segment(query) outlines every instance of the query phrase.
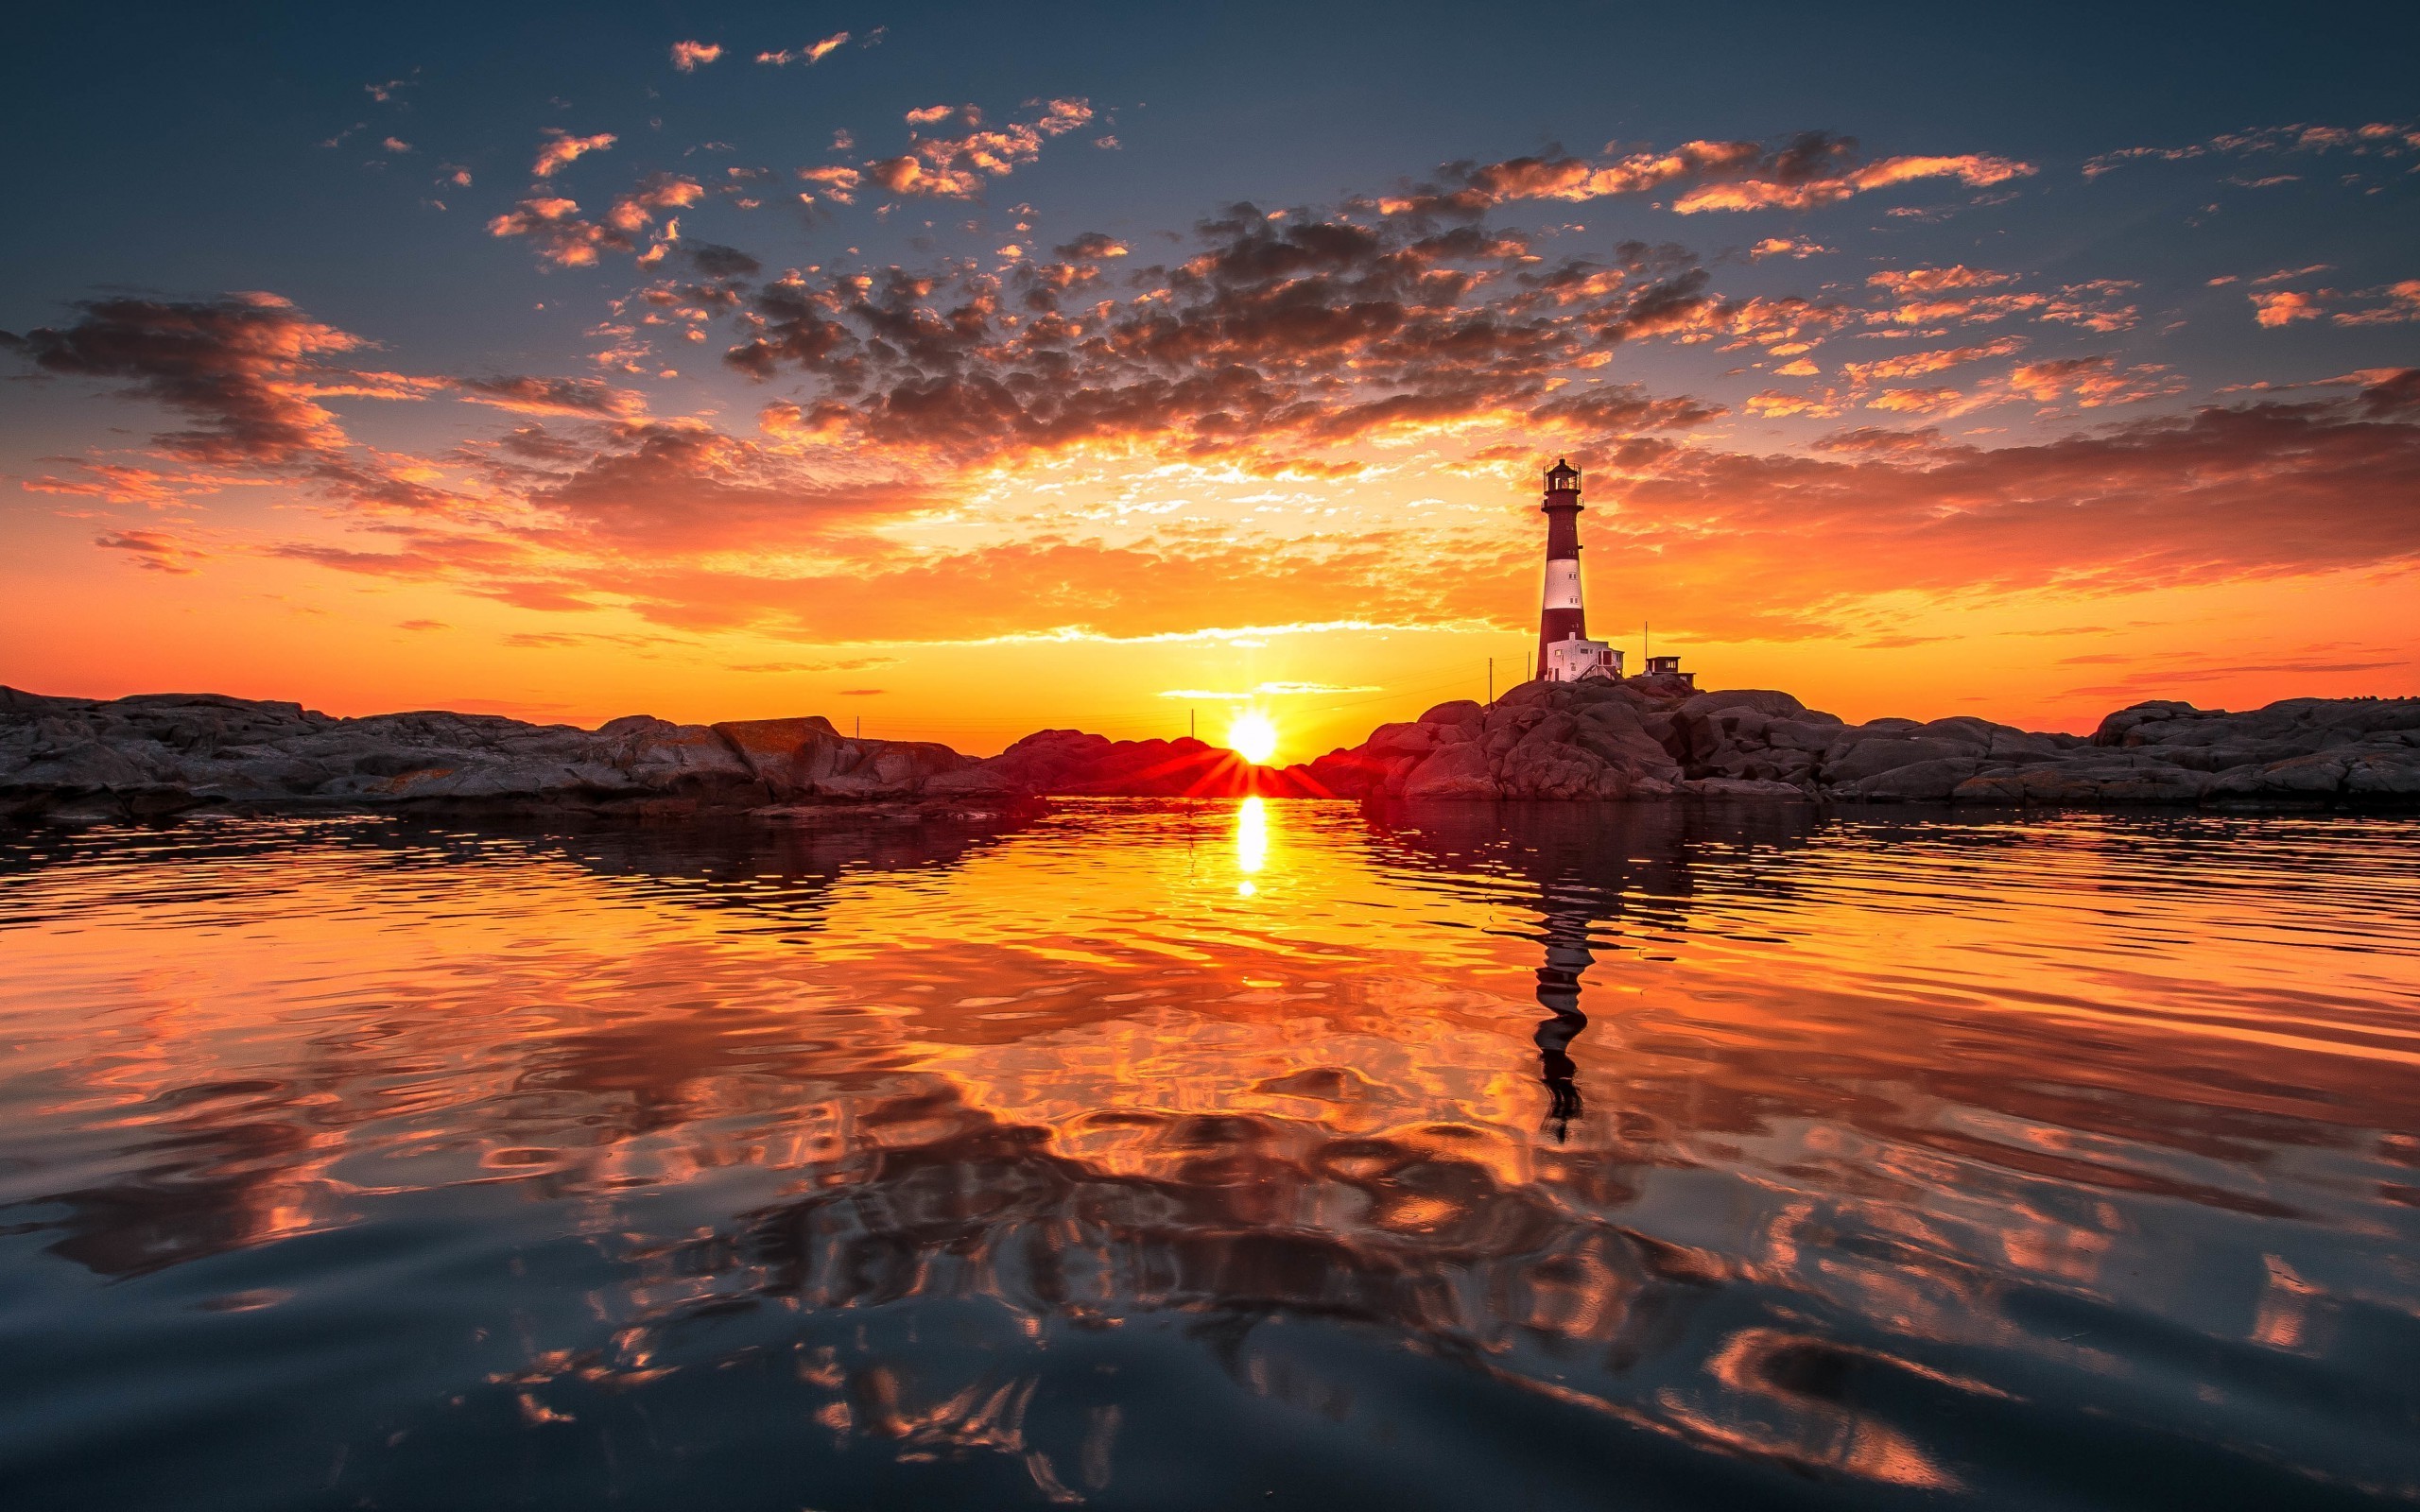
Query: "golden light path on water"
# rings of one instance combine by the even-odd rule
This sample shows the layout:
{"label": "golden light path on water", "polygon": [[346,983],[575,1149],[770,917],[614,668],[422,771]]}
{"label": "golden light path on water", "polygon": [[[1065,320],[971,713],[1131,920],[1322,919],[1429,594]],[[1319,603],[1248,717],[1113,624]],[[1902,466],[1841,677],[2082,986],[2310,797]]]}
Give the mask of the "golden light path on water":
{"label": "golden light path on water", "polygon": [[1276,1488],[1308,1504],[1474,1505],[1510,1495],[1784,1505],[1841,1486],[2153,1506],[2180,1495],[2363,1501],[2420,1493],[2407,1361],[2420,1335],[2420,822],[2087,816],[2017,822],[1670,805],[1399,809],[1248,799],[1238,804],[1074,802],[1028,826],[846,825],[799,833],[502,834],[354,820],[231,822],[22,841],[0,853],[0,1345],[25,1366],[0,1385],[0,1422],[75,1421],[75,1435],[0,1430],[0,1472],[62,1486],[72,1469],[131,1500],[225,1475],[229,1441],[178,1428],[201,1401],[247,1404],[245,1463],[309,1465],[375,1501],[426,1500],[431,1463],[551,1464],[584,1497],[666,1495],[705,1443],[769,1504],[1235,1504]]}

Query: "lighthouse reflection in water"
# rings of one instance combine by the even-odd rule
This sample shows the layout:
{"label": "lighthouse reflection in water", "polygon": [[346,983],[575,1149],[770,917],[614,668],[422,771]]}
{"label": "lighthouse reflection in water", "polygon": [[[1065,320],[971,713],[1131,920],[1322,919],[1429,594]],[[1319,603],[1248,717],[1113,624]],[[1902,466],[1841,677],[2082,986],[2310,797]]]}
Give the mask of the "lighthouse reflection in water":
{"label": "lighthouse reflection in water", "polygon": [[0,840],[0,1480],[16,1506],[1387,1507],[2373,1506],[2420,1497],[2420,821],[2100,815],[2015,821],[1794,806],[1096,802],[1025,824],[884,823],[788,831],[480,834],[360,819],[240,821]]}

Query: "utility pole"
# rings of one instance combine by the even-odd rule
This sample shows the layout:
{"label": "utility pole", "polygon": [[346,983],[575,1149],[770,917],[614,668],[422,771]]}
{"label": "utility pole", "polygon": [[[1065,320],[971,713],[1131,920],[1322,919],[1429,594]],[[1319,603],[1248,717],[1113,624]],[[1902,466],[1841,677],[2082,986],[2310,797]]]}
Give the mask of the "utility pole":
{"label": "utility pole", "polygon": [[1650,625],[1648,621],[1642,620],[1642,664],[1651,658],[1651,640],[1650,636]]}
{"label": "utility pole", "polygon": [[1488,671],[1488,707],[1492,710],[1494,699],[1494,658],[1490,657],[1487,662]]}
{"label": "utility pole", "polygon": [[857,714],[855,721],[856,738],[862,740],[862,714]]}
{"label": "utility pole", "polygon": [[1188,708],[1188,738],[1198,738],[1198,729],[1197,713],[1196,709]]}

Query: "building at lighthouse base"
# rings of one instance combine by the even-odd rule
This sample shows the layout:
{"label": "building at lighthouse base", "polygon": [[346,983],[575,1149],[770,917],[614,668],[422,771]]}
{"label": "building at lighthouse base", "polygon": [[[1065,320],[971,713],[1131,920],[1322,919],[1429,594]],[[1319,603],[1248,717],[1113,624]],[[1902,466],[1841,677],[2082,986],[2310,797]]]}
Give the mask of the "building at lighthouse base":
{"label": "building at lighthouse base", "polygon": [[1551,681],[1575,681],[1593,677],[1618,680],[1623,678],[1624,653],[1604,642],[1575,636],[1548,644],[1544,666],[1539,669],[1540,679]]}

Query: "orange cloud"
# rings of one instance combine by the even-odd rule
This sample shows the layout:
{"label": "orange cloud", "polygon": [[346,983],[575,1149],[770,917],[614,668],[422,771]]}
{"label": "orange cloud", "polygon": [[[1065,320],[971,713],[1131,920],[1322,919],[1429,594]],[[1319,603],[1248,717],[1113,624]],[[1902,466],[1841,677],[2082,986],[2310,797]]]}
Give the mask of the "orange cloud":
{"label": "orange cloud", "polygon": [[1688,192],[1672,204],[1675,214],[1691,214],[1708,211],[1742,211],[1772,208],[1804,210],[1833,203],[1859,193],[1924,179],[1952,178],[1971,186],[1990,186],[2036,173],[2034,166],[2020,162],[1978,154],[1951,156],[1905,156],[1892,158],[1838,175],[1799,180],[1752,178],[1704,185]]}
{"label": "orange cloud", "polygon": [[532,167],[533,176],[543,179],[551,177],[562,168],[589,152],[604,150],[614,146],[617,139],[613,133],[600,133],[584,137],[574,136],[561,129],[547,128]]}
{"label": "orange cloud", "polygon": [[2095,355],[2020,365],[2010,372],[2007,385],[2013,391],[2045,404],[2068,397],[2083,409],[2134,402],[2181,391],[2181,386],[2163,365],[2141,365],[2120,370],[2110,356]]}
{"label": "orange cloud", "polygon": [[2204,142],[2174,147],[2139,146],[2118,149],[2088,160],[2082,170],[2088,180],[2131,162],[2179,162],[2212,154],[2247,155],[2273,153],[2346,151],[2367,155],[2397,156],[2420,150],[2420,127],[2410,123],[2373,122],[2357,128],[2299,124],[2223,133]]}
{"label": "orange cloud", "polygon": [[1843,364],[1841,370],[1852,383],[1859,385],[1887,380],[1920,376],[1974,361],[2013,354],[2024,345],[2024,338],[2012,336],[1980,345],[1902,353],[1887,358]]}
{"label": "orange cloud", "polygon": [[2014,275],[1987,270],[1971,269],[1962,265],[1953,265],[1947,267],[1940,267],[1880,271],[1868,276],[1869,285],[1886,289],[1895,294],[1926,294],[1957,289],[1981,288],[2002,285],[2014,281]]}
{"label": "orange cloud", "polygon": [[1904,156],[1860,164],[1855,139],[1806,131],[1774,147],[1745,141],[1691,141],[1668,151],[1639,151],[1600,163],[1564,155],[1519,158],[1483,165],[1464,161],[1440,168],[1442,181],[1372,202],[1382,214],[1474,215],[1505,201],[1541,198],[1579,201],[1691,184],[1670,205],[1675,214],[1772,208],[1803,210],[1835,202],[1858,193],[1923,179],[1950,178],[1977,187],[1997,184],[2036,172],[2032,164],[1983,155]]}
{"label": "orange cloud", "polygon": [[2265,328],[2281,327],[2299,320],[2316,319],[2322,314],[2316,294],[2282,290],[2248,295],[2249,300],[2255,307],[2256,323]]}
{"label": "orange cloud", "polygon": [[[866,176],[892,194],[912,197],[973,198],[990,178],[1006,177],[1017,166],[1035,161],[1047,139],[1076,129],[1093,119],[1094,112],[1087,100],[1075,98],[1047,100],[1035,119],[993,129],[971,129],[961,136],[934,138],[919,142],[906,154],[867,163]],[[954,114],[972,128],[981,119],[974,107],[937,106],[908,112],[908,121],[917,125],[932,124]]]}
{"label": "orange cloud", "polygon": [[[542,262],[556,267],[595,266],[603,251],[636,251],[637,238],[664,211],[695,204],[704,197],[703,187],[694,180],[668,173],[650,174],[635,190],[615,199],[600,222],[580,218],[578,202],[565,197],[538,194],[522,200],[515,210],[492,218],[487,229],[493,236],[530,239]],[[668,227],[658,247],[640,259],[644,264],[661,260],[664,244],[677,238],[677,231]]]}
{"label": "orange cloud", "polygon": [[2359,297],[2384,301],[2367,309],[2337,312],[2330,317],[2333,323],[2342,326],[2362,326],[2420,320],[2420,280],[2404,280],[2379,289],[2363,290]]}
{"label": "orange cloud", "polygon": [[689,40],[674,43],[670,49],[670,60],[677,70],[686,73],[693,72],[700,66],[712,63],[721,56],[723,49],[719,43],[710,44]]}
{"label": "orange cloud", "polygon": [[[2408,370],[2351,400],[2214,409],[2030,445],[1983,450],[1906,433],[1841,449],[1841,459],[1685,447],[1645,448],[1593,463],[1599,496],[1615,502],[1591,588],[1616,599],[1649,593],[1692,604],[1692,633],[1789,639],[1837,631],[1845,605],[1906,593],[2124,592],[2345,569],[2420,566],[2420,521],[2398,505],[2420,484],[2420,370]],[[556,519],[544,539],[582,541],[586,558],[543,568],[522,548],[421,533],[395,553],[296,552],[343,570],[410,578],[438,575],[477,593],[564,610],[615,599],[661,626],[694,630],[739,628],[821,641],[971,640],[1055,630],[1115,638],[1162,636],[1224,625],[1290,623],[1304,602],[1333,604],[1369,624],[1500,623],[1530,561],[1527,537],[1492,533],[1460,547],[1406,527],[1311,544],[1177,537],[1137,545],[1038,539],[941,554],[890,545],[860,529],[917,502],[894,490],[804,490],[781,481],[785,463],[726,437],[658,426],[527,497]],[[807,550],[833,562],[822,568],[750,569],[744,561]]]}
{"label": "orange cloud", "polygon": [[769,51],[756,54],[756,62],[784,66],[793,61],[800,61],[811,66],[849,42],[852,33],[841,31],[796,50]]}
{"label": "orange cloud", "polygon": [[[855,193],[864,180],[864,175],[855,168],[841,165],[828,165],[797,170],[800,180],[818,184],[822,190],[824,197],[842,204],[854,203]],[[812,198],[803,195],[802,198]]]}
{"label": "orange cloud", "polygon": [[176,538],[161,532],[145,530],[107,531],[95,537],[95,544],[102,548],[128,552],[137,566],[175,576],[191,575],[198,570],[194,563],[208,557]]}
{"label": "orange cloud", "polygon": [[608,227],[579,219],[576,200],[557,196],[534,196],[521,201],[515,210],[492,217],[487,229],[495,237],[527,237],[533,242],[542,260],[558,267],[594,266],[602,249],[629,249],[632,245],[626,235]]}

